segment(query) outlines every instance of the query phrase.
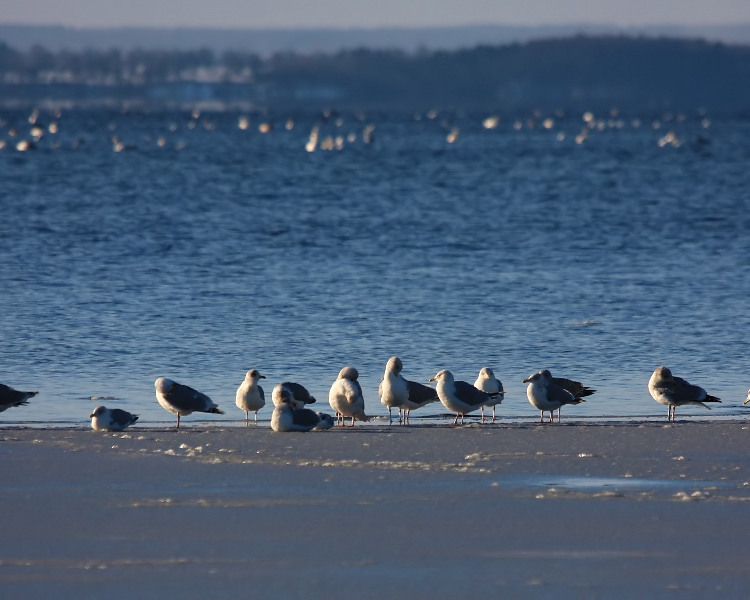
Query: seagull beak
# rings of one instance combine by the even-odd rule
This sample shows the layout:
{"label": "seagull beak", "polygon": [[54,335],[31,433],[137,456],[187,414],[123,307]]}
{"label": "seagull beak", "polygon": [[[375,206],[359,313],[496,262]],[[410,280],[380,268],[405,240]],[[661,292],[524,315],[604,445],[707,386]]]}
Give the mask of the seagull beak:
{"label": "seagull beak", "polygon": [[266,377],[262,375],[260,375],[259,378],[261,378],[265,379]]}
{"label": "seagull beak", "polygon": [[529,379],[525,379],[524,378],[523,383],[531,383],[531,380]]}
{"label": "seagull beak", "polygon": [[94,418],[95,414],[93,413],[89,415],[89,418]]}
{"label": "seagull beak", "polygon": [[432,382],[436,381],[438,380],[434,377],[432,378],[430,378],[429,381]]}

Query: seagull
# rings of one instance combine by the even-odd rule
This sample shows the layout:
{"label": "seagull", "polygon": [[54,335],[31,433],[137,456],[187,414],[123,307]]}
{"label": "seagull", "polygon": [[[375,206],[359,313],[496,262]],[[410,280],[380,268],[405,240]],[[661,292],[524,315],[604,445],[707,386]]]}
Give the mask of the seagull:
{"label": "seagull", "polygon": [[237,390],[236,395],[236,406],[246,413],[246,426],[249,425],[249,412],[254,410],[255,416],[255,423],[257,424],[258,411],[265,405],[265,397],[263,388],[258,383],[259,379],[265,378],[257,369],[248,370],[244,380]]}
{"label": "seagull", "polygon": [[464,424],[464,418],[466,414],[478,409],[492,401],[492,396],[468,383],[463,381],[455,381],[453,374],[447,370],[440,370],[430,381],[437,381],[436,390],[440,401],[449,411],[457,413],[453,423],[457,425],[459,414],[461,418],[461,424]]}
{"label": "seagull", "polygon": [[139,416],[121,409],[109,409],[103,406],[99,406],[89,415],[92,429],[96,431],[122,431],[137,421]]}
{"label": "seagull", "polygon": [[31,391],[27,392],[17,390],[4,384],[0,384],[0,412],[2,412],[9,408],[28,404],[28,399],[33,397],[39,393],[36,391]]}
{"label": "seagull", "polygon": [[364,400],[362,390],[358,380],[358,372],[356,368],[348,366],[341,369],[337,379],[332,385],[329,392],[329,404],[336,414],[337,424],[345,425],[344,421],[346,417],[352,417],[351,426],[354,426],[354,420],[368,421],[369,417],[364,413]]}
{"label": "seagull", "polygon": [[[307,432],[319,427],[321,420],[317,412],[304,408],[294,409],[292,405],[293,403],[293,393],[286,387],[281,387],[279,393],[279,402],[275,407],[271,419],[271,427],[274,432]],[[327,417],[332,420],[330,416]]]}
{"label": "seagull", "polygon": [[208,396],[188,386],[180,384],[169,379],[162,377],[155,380],[156,397],[158,402],[164,409],[177,415],[177,428],[179,428],[181,416],[189,415],[194,412],[199,412],[219,414],[225,414]]}
{"label": "seagull", "polygon": [[544,421],[544,411],[550,411],[549,423],[553,421],[554,411],[558,409],[558,423],[561,419],[560,414],[560,407],[567,404],[577,404],[586,401],[582,398],[594,394],[594,390],[583,385],[579,382],[563,378],[553,378],[549,370],[544,369],[522,381],[529,384],[527,388],[527,396],[531,404],[541,412],[540,423]]}
{"label": "seagull", "polygon": [[493,400],[485,405],[481,406],[482,422],[484,422],[484,406],[492,406],[492,422],[496,421],[496,405],[501,403],[504,397],[505,392],[502,383],[495,376],[493,370],[489,367],[483,367],[479,372],[478,377],[474,383],[475,387],[493,396]]}
{"label": "seagull", "polygon": [[284,387],[290,391],[292,396],[292,407],[296,409],[305,408],[305,405],[315,403],[316,400],[305,387],[298,383],[290,382],[283,382],[274,387],[272,394],[272,399],[275,406],[278,406],[281,402],[281,388]]}
{"label": "seagull", "polygon": [[391,408],[399,408],[399,423],[401,423],[403,414],[403,423],[408,424],[411,410],[423,407],[427,404],[439,401],[437,393],[435,389],[417,382],[405,380],[401,374],[403,367],[401,359],[395,355],[387,361],[384,375],[379,385],[379,395],[381,402],[388,408],[390,424],[392,421]]}
{"label": "seagull", "polygon": [[650,395],[660,404],[668,406],[668,421],[675,421],[675,410],[677,406],[692,405],[699,405],[709,409],[704,402],[722,402],[719,398],[708,394],[703,388],[689,383],[684,379],[673,376],[669,368],[662,366],[658,366],[652,375],[648,384]]}
{"label": "seagull", "polygon": [[750,402],[750,390],[748,390],[748,392],[747,397],[743,403],[744,406]]}

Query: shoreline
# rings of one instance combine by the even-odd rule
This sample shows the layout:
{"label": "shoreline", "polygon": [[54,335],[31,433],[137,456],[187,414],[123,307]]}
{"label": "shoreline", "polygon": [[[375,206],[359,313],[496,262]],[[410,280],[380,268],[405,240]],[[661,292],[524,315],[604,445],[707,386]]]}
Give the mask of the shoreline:
{"label": "shoreline", "polygon": [[495,597],[498,592],[533,597],[633,597],[635,593],[661,597],[741,597],[750,587],[750,559],[745,551],[750,517],[750,425],[736,422],[685,422],[522,424],[501,427],[426,425],[407,427],[357,426],[318,432],[278,434],[265,427],[132,428],[118,434],[71,428],[0,430],[0,453],[5,467],[0,556],[0,590],[10,594],[130,597],[235,597],[250,585],[258,597],[281,595],[378,598],[387,597],[422,598]]}

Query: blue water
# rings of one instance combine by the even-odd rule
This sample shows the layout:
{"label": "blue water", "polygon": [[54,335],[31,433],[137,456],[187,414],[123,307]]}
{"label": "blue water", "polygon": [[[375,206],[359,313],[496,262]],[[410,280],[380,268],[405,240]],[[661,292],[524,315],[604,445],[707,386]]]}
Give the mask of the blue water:
{"label": "blue water", "polygon": [[[748,388],[750,310],[750,122],[696,114],[595,117],[588,126],[580,114],[549,116],[500,114],[499,127],[485,130],[482,115],[335,114],[324,120],[314,114],[249,115],[249,128],[239,128],[241,114],[123,113],[100,111],[41,112],[34,123],[45,131],[34,150],[19,152],[15,144],[29,137],[34,115],[0,112],[0,282],[0,382],[41,392],[29,406],[6,411],[0,418],[5,423],[85,423],[93,406],[102,403],[138,412],[143,423],[173,423],[154,398],[153,381],[163,375],[205,391],[227,411],[227,420],[245,417],[234,405],[234,394],[247,369],[258,368],[265,376],[266,394],[282,379],[301,382],[327,406],[327,391],[342,365],[358,367],[369,414],[385,415],[376,390],[389,355],[402,357],[405,377],[425,382],[443,367],[471,383],[482,365],[492,366],[508,392],[499,413],[503,418],[538,418],[525,396],[524,378],[543,367],[598,389],[587,403],[566,409],[567,418],[666,417],[666,409],[650,399],[645,384],[660,363],[725,400],[710,411],[697,407],[678,410],[678,416],[745,415],[741,406]],[[316,124],[320,142],[312,153],[304,148]],[[257,126],[272,121],[274,129],[263,135]],[[371,144],[362,141],[366,127],[373,127]],[[452,144],[446,137],[455,128],[459,135]],[[423,415],[442,412],[437,404]],[[118,153],[113,137],[126,146]]]}

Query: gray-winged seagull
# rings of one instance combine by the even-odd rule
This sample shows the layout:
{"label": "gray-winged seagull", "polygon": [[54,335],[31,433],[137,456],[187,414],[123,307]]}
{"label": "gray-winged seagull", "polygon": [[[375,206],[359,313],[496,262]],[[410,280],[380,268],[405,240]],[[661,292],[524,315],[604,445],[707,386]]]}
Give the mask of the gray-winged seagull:
{"label": "gray-winged seagull", "polygon": [[177,428],[179,428],[181,416],[186,416],[196,412],[219,414],[225,414],[208,396],[188,386],[178,383],[166,378],[162,377],[155,380],[156,397],[158,402],[164,409],[177,415]]}
{"label": "gray-winged seagull", "polygon": [[449,411],[457,413],[453,425],[458,424],[458,417],[461,416],[461,424],[464,424],[464,418],[466,414],[478,409],[492,401],[492,396],[468,383],[463,381],[456,381],[452,373],[447,370],[440,370],[430,381],[437,381],[436,390],[440,401]]}
{"label": "gray-winged seagull", "polygon": [[650,378],[648,388],[651,395],[658,403],[668,406],[668,421],[674,421],[676,406],[697,405],[710,409],[704,402],[721,402],[720,398],[707,394],[705,389],[691,384],[685,380],[674,376],[669,368],[662,366],[658,366]]}
{"label": "gray-winged seagull", "polygon": [[490,394],[493,398],[492,401],[486,404],[481,407],[482,423],[485,419],[484,412],[484,406],[492,406],[492,422],[496,421],[496,406],[502,402],[505,392],[501,381],[497,379],[491,367],[483,367],[479,372],[478,377],[474,383],[476,388]]}
{"label": "gray-winged seagull", "polygon": [[255,415],[255,423],[257,423],[258,411],[265,406],[265,397],[263,388],[258,383],[259,379],[266,378],[256,369],[248,370],[244,380],[237,389],[236,396],[236,406],[246,413],[246,426],[249,425],[249,412],[253,411]]}
{"label": "gray-winged seagull", "polygon": [[354,420],[368,421],[369,417],[364,413],[364,400],[362,390],[358,380],[358,372],[356,368],[348,366],[341,369],[336,380],[332,385],[329,392],[329,403],[332,409],[335,411],[337,424],[345,425],[344,421],[346,417],[351,417],[351,426],[354,426]]}
{"label": "gray-winged seagull", "polygon": [[553,421],[554,411],[558,409],[558,423],[561,419],[560,410],[563,405],[572,404],[578,404],[585,401],[584,397],[591,395],[596,391],[578,382],[563,378],[553,378],[549,370],[544,369],[522,381],[529,384],[527,388],[527,397],[530,403],[541,412],[540,422],[544,422],[544,411],[550,411],[549,423]]}
{"label": "gray-winged seagull", "polygon": [[109,409],[103,406],[99,406],[89,415],[92,429],[96,431],[108,431],[117,432],[122,431],[137,421],[139,416],[121,409]]}
{"label": "gray-winged seagull", "polygon": [[399,411],[399,423],[408,424],[411,411],[422,407],[430,403],[440,401],[435,388],[413,381],[406,380],[401,374],[403,367],[401,359],[394,355],[387,362],[384,375],[379,385],[379,395],[381,402],[388,408],[389,416],[389,422],[392,422],[391,409],[396,407]]}

